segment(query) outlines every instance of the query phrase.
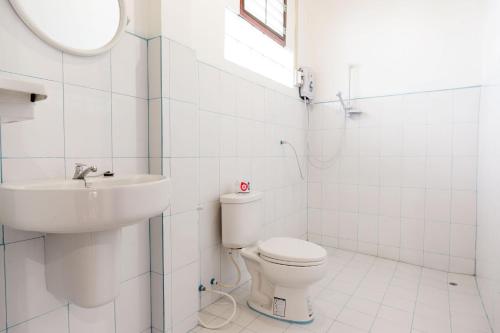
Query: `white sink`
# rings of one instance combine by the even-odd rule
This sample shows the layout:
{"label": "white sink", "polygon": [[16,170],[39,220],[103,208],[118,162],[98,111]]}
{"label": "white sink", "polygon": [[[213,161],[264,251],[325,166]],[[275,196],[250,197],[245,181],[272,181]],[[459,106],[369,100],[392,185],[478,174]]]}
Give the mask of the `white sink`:
{"label": "white sink", "polygon": [[160,215],[169,207],[171,192],[171,181],[167,178],[155,175],[136,175],[120,177],[88,177],[86,181],[80,180],[52,180],[9,183],[0,185],[0,223],[16,229],[46,233],[45,238],[45,272],[47,289],[57,297],[83,307],[96,307],[110,302],[118,296],[121,277],[121,227],[144,221],[151,217]]}
{"label": "white sink", "polygon": [[19,230],[34,231],[49,233],[84,233],[110,230],[120,228],[160,214],[168,208],[171,192],[171,184],[169,179],[159,175],[136,175],[119,177],[87,177],[87,188],[83,180],[66,180],[62,179],[0,184],[0,223]]}

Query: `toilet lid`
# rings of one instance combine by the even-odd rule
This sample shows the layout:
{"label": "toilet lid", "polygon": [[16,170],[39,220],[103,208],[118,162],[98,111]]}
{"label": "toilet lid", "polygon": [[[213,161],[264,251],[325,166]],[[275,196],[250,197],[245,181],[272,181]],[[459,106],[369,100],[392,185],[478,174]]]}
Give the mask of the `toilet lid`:
{"label": "toilet lid", "polygon": [[289,238],[272,238],[259,244],[258,248],[260,254],[268,258],[294,263],[322,262],[327,257],[327,253],[325,249],[320,246],[310,242],[299,239]]}

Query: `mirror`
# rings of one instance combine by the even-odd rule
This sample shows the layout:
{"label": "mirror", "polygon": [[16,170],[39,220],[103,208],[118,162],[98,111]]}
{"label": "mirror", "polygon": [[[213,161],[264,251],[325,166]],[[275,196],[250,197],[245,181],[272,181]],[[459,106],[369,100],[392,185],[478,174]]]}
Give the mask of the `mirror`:
{"label": "mirror", "polygon": [[52,46],[63,51],[74,55],[91,56],[107,51],[115,44],[125,29],[127,22],[124,0],[9,0],[16,13],[31,30],[40,38]]}

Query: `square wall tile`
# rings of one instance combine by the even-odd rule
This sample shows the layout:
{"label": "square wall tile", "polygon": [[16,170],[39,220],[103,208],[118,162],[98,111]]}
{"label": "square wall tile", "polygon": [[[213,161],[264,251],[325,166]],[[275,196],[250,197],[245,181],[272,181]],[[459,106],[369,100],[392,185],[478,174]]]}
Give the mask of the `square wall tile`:
{"label": "square wall tile", "polygon": [[448,255],[450,251],[450,223],[439,223],[429,222],[425,224],[425,233],[424,248],[426,252],[430,252],[439,254]]}
{"label": "square wall tile", "polygon": [[[201,283],[209,287],[212,277],[219,281],[220,281],[220,254],[219,245],[214,247],[204,249],[201,255],[200,270],[201,268]],[[201,307],[206,306],[212,303],[220,297],[211,293],[201,293]]]}
{"label": "square wall tile", "polygon": [[415,219],[423,219],[425,216],[425,190],[416,188],[402,188],[401,193],[401,216],[406,218]]}
{"label": "square wall tile", "polygon": [[113,157],[148,157],[148,101],[133,97],[113,94],[112,99],[112,127]]}
{"label": "square wall tile", "polygon": [[120,40],[114,47],[111,52],[111,57],[112,91],[121,94],[145,99],[148,98],[148,63],[147,42],[141,38],[125,32]]}
{"label": "square wall tile", "polygon": [[125,281],[143,274],[150,270],[150,239],[149,224],[148,220],[143,222],[139,223],[122,228],[122,242],[121,253],[123,260],[122,259],[121,276],[121,281]]}
{"label": "square wall tile", "polygon": [[424,266],[430,268],[444,271],[448,271],[449,267],[449,256],[447,255],[432,253],[428,252],[424,252]]}
{"label": "square wall tile", "polygon": [[221,244],[221,210],[220,205],[217,201],[212,203],[208,203],[204,205],[203,210],[200,211],[200,220],[199,224],[200,232],[200,244],[201,250]]}
{"label": "square wall tile", "polygon": [[[170,238],[164,240],[163,235],[163,216],[157,216],[149,220],[150,242],[150,251],[151,271],[160,274],[165,274],[162,266],[164,261],[163,252],[163,247],[164,241],[169,243]],[[170,225],[167,226],[170,228]]]}
{"label": "square wall tile", "polygon": [[221,95],[221,72],[217,69],[209,65],[203,63],[199,63],[198,67],[199,75],[199,83],[200,105],[200,109],[208,111],[217,112],[221,112],[221,108],[222,100],[224,95]]}
{"label": "square wall tile", "polygon": [[451,196],[451,192],[444,190],[426,190],[426,198],[425,215],[426,219],[433,221],[449,222],[450,220]]}
{"label": "square wall tile", "polygon": [[171,324],[171,314],[172,310],[171,303],[172,293],[171,289],[172,285],[172,275],[163,275],[152,273],[151,279],[152,303],[152,325],[153,329],[157,329],[163,332],[170,332]]}
{"label": "square wall tile", "polygon": [[148,174],[149,172],[149,158],[113,158],[113,170],[116,174],[121,175],[127,175]]}
{"label": "square wall tile", "polygon": [[451,188],[451,181],[452,161],[451,157],[428,157],[426,165],[426,188],[430,189],[445,190]]}
{"label": "square wall tile", "polygon": [[477,156],[477,134],[478,128],[477,124],[471,123],[466,123],[462,124],[454,124],[453,143],[453,154],[456,156]]}
{"label": "square wall tile", "polygon": [[65,301],[56,299],[53,295],[48,292],[46,288],[44,256],[44,238],[40,238],[11,244],[5,246],[5,254],[7,309],[7,322],[9,327],[31,319],[53,310],[65,304]]}
{"label": "square wall tile", "polygon": [[171,157],[194,157],[199,155],[199,122],[198,111],[196,105],[172,100],[170,103],[170,116],[171,150]]}
{"label": "square wall tile", "polygon": [[[149,123],[148,130],[149,158],[161,158],[163,153],[162,148],[163,150],[163,126],[169,126],[168,119],[166,119],[167,123],[164,123],[162,105],[162,100],[159,99],[155,100],[150,100],[149,103],[148,119]],[[168,103],[166,103],[167,111],[168,109]],[[169,146],[169,140],[166,140],[166,141]],[[164,113],[168,116],[168,112]]]}
{"label": "square wall tile", "polygon": [[471,89],[462,89],[455,91],[454,96],[454,100],[453,121],[456,123],[474,123],[478,122],[478,117],[480,106],[480,96],[481,88],[473,88]]}
{"label": "square wall tile", "polygon": [[467,259],[475,259],[476,253],[476,227],[471,225],[467,225],[451,224],[450,245],[450,254],[455,257],[459,257]]}
{"label": "square wall tile", "polygon": [[457,157],[459,156],[453,158],[452,183],[452,188],[458,190],[468,190],[475,191],[477,187],[477,157]]}
{"label": "square wall tile", "polygon": [[89,57],[75,56],[68,54],[63,54],[64,83],[107,91],[111,91],[111,59],[110,52],[106,52],[103,54]]}
{"label": "square wall tile", "polygon": [[161,44],[161,53],[162,75],[162,96],[163,98],[171,96],[171,48],[171,42],[168,38],[162,37]]}
{"label": "square wall tile", "polygon": [[172,318],[172,322],[175,327],[180,324],[198,311],[199,307],[199,294],[198,290],[199,280],[199,262],[195,262],[173,273],[172,278],[172,306]]}
{"label": "square wall tile", "polygon": [[49,97],[47,100],[36,104],[35,109],[35,119],[28,121],[1,124],[1,129],[2,157],[16,158],[39,157],[52,158],[64,156],[63,105],[63,85],[52,81],[40,80],[8,74],[0,74],[0,77],[4,77],[7,79],[18,79],[39,84],[43,84]]}
{"label": "square wall tile", "polygon": [[424,238],[425,224],[424,220],[408,219],[402,219],[401,226],[401,247],[407,249],[418,250],[423,251],[424,247]]}
{"label": "square wall tile", "polygon": [[427,127],[422,125],[414,125],[410,126],[404,126],[403,148],[403,152],[404,156],[408,157],[423,156],[426,154],[426,143],[425,136],[426,138]]}
{"label": "square wall tile", "polygon": [[189,264],[199,259],[199,216],[198,211],[191,211],[189,212],[171,216],[171,220],[172,268],[175,271],[180,268]]}
{"label": "square wall tile", "polygon": [[401,217],[401,189],[398,187],[382,187],[380,190],[380,215],[390,217]]}
{"label": "square wall tile", "polygon": [[217,202],[219,201],[219,185],[220,181],[219,177],[220,171],[219,167],[220,167],[218,158],[200,158],[199,162],[200,164],[200,177],[199,175],[200,183],[200,203]]}
{"label": "square wall tile", "polygon": [[200,111],[199,113],[200,139],[199,137],[200,149],[200,156],[207,157],[215,157],[219,156],[221,143],[220,140],[221,135],[220,130],[220,126],[221,116],[217,114],[210,112]]}
{"label": "square wall tile", "polygon": [[73,333],[86,333],[90,332],[95,333],[105,333],[114,332],[115,328],[114,301],[105,305],[95,308],[86,309],[72,304],[69,305],[69,330]]}
{"label": "square wall tile", "polygon": [[195,209],[197,207],[199,198],[199,160],[196,158],[171,158],[172,193],[171,206],[172,214],[175,214]]}
{"label": "square wall tile", "polygon": [[396,247],[400,247],[401,243],[401,222],[399,218],[381,217],[379,221],[378,228],[378,236],[379,244],[385,246]]}
{"label": "square wall tile", "polygon": [[162,80],[162,65],[161,61],[162,51],[161,36],[147,41],[148,53],[148,99],[157,99],[162,97],[161,88],[164,83]]}
{"label": "square wall tile", "polygon": [[434,125],[428,126],[427,131],[427,156],[451,156],[452,150],[452,128],[451,124],[444,125]]}
{"label": "square wall tile", "polygon": [[475,225],[476,223],[477,201],[477,197],[476,192],[470,191],[453,191],[452,194],[451,215],[451,219],[452,223]]}
{"label": "square wall tile", "polygon": [[3,182],[24,181],[37,179],[56,178],[65,178],[65,167],[63,158],[31,158],[27,159],[2,159],[2,172]]}
{"label": "square wall tile", "polygon": [[237,93],[236,95],[237,87],[237,78],[233,75],[226,72],[221,72],[221,95],[226,97],[221,99],[220,112],[229,115],[236,115]]}
{"label": "square wall tile", "polygon": [[185,102],[194,103],[198,103],[197,74],[197,67],[195,54],[193,50],[180,44],[175,42],[170,42],[170,97],[177,100]]}
{"label": "square wall tile", "polygon": [[377,244],[378,242],[378,236],[379,220],[378,216],[360,214],[359,218],[358,231],[358,240],[361,242]]}
{"label": "square wall tile", "polygon": [[66,157],[111,157],[111,97],[110,93],[75,86],[65,85],[64,103],[65,119]]}
{"label": "square wall tile", "polygon": [[220,141],[220,155],[223,157],[235,157],[237,154],[237,119],[230,117],[221,117],[219,121]]}
{"label": "square wall tile", "polygon": [[116,331],[122,333],[134,333],[141,332],[151,326],[151,310],[150,287],[150,274],[145,274],[121,284],[120,289],[120,293],[116,301]]}

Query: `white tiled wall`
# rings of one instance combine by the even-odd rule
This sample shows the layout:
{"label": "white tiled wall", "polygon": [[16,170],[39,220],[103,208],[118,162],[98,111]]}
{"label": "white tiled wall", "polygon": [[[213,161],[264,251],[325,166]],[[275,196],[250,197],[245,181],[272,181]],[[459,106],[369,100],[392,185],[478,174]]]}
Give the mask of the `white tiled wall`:
{"label": "white tiled wall", "polygon": [[[477,135],[480,88],[462,89],[357,100],[355,106],[363,111],[362,116],[349,118],[343,130],[343,113],[336,103],[317,104],[312,107],[309,142],[312,153],[309,164],[309,238],[323,244],[380,256],[447,271],[474,274],[475,266]],[[316,159],[328,160],[331,162],[321,163]]]}
{"label": "white tiled wall", "polygon": [[500,229],[499,218],[500,214],[498,201],[500,193],[500,179],[498,170],[500,166],[499,142],[500,110],[500,69],[498,59],[500,52],[498,45],[498,40],[500,36],[500,2],[486,0],[487,16],[485,22],[485,28],[483,74],[483,86],[481,94],[481,106],[479,126],[478,187],[478,196],[477,217],[478,221],[477,242],[477,282],[485,309],[488,315],[493,332],[500,332],[500,266],[499,255],[500,251],[499,240]]}
{"label": "white tiled wall", "polygon": [[499,111],[500,105],[500,85],[483,87],[481,108],[478,180],[478,209],[477,279],[482,298],[492,326],[495,331],[500,330],[500,321],[498,313],[498,308],[500,304],[499,293],[500,269],[498,257],[499,250],[498,237],[500,231],[498,222],[499,210],[498,200],[500,192],[500,179],[498,175],[498,168],[500,163],[499,152],[498,127],[500,123]]}
{"label": "white tiled wall", "polygon": [[[200,282],[208,286],[212,277],[232,283],[235,273],[221,246],[219,195],[235,191],[235,182],[243,178],[251,181],[255,190],[265,191],[266,223],[261,236],[284,235],[306,238],[306,182],[300,179],[293,152],[279,144],[281,138],[296,144],[304,168],[304,144],[306,129],[305,113],[297,97],[284,95],[196,60],[196,54],[191,49],[165,38],[149,40],[149,73],[161,72],[150,77],[150,122],[160,122],[156,140],[150,137],[150,152],[158,152],[152,155],[153,164],[162,160],[163,174],[171,176],[173,183],[173,195],[170,210],[152,222],[152,272],[154,283],[153,327],[160,332],[184,332],[196,325],[198,309],[215,300],[208,295],[201,298],[197,290]],[[163,302],[157,299],[159,295],[164,295]]]}
{"label": "white tiled wall", "polygon": [[[39,82],[46,87],[49,98],[37,105],[35,120],[1,125],[2,182],[39,178],[71,176],[75,162],[96,163],[100,171],[113,170],[118,173],[148,173],[147,41],[127,33],[112,51],[96,57],[77,57],[64,54],[46,45],[29,31],[12,10],[7,0],[0,0],[0,76]],[[150,294],[149,223],[145,223],[123,229],[123,256],[121,294],[117,301],[95,309],[84,309],[55,298],[46,291],[44,269],[44,238],[42,234],[21,232],[3,226],[0,249],[0,331],[23,333],[61,333],[76,332],[111,333],[140,333],[151,328]]]}

